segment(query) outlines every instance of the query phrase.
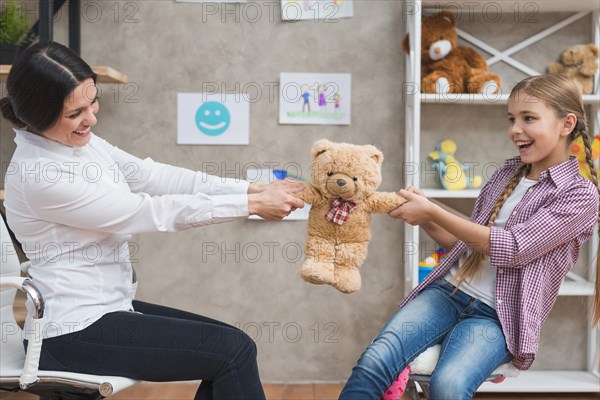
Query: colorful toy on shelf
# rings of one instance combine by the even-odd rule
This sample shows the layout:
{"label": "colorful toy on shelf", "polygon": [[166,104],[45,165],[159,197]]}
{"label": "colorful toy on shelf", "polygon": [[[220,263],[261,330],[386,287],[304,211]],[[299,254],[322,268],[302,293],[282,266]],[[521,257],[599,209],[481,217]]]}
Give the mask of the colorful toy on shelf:
{"label": "colorful toy on shelf", "polygon": [[467,165],[463,165],[457,161],[454,155],[457,150],[457,144],[453,141],[448,139],[439,143],[436,147],[436,151],[429,153],[429,157],[433,159],[433,165],[438,171],[443,188],[449,190],[461,190],[469,188],[477,188],[481,186],[482,180],[481,176],[470,176]]}
{"label": "colorful toy on shelf", "polygon": [[562,74],[575,81],[581,89],[583,94],[591,94],[593,90],[594,75],[598,69],[598,65],[597,61],[600,53],[600,49],[594,44],[580,44],[571,46],[565,49],[561,54],[559,63],[554,62],[548,65],[548,72]]}
{"label": "colorful toy on shelf", "polygon": [[[579,164],[579,171],[582,176],[589,180],[591,179],[591,172],[588,165],[586,160],[585,149],[582,137],[578,136],[571,144],[571,154],[577,157]],[[596,135],[592,143],[592,154],[594,161],[598,160],[600,153],[600,135]]]}
{"label": "colorful toy on shelf", "polygon": [[443,258],[446,254],[445,250],[440,247],[437,251],[423,261],[419,261],[419,283],[423,281],[428,274],[436,267],[437,267]]}
{"label": "colorful toy on shelf", "polygon": [[[421,45],[420,53],[421,53],[422,84],[421,91],[425,93],[465,93],[494,94],[500,91],[501,81],[498,75],[490,72],[485,58],[474,49],[466,46],[458,45],[457,18],[453,13],[444,11],[436,14],[424,17],[422,22]],[[409,54],[409,38],[407,33],[403,41],[403,49],[405,53]]]}

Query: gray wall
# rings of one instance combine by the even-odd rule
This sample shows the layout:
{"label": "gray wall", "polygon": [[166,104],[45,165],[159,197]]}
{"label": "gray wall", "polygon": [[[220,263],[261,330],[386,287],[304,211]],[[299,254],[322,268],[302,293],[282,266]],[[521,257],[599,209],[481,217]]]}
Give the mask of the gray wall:
{"label": "gray wall", "polygon": [[[281,23],[278,2],[256,2],[263,16],[254,22],[254,10],[239,6],[213,4],[218,13],[209,15],[207,6],[161,1],[81,2],[88,13],[82,24],[82,56],[92,65],[109,65],[129,75],[131,86],[102,85],[103,95],[96,133],[133,154],[194,169],[210,168],[215,174],[241,177],[247,164],[274,162],[308,166],[311,143],[319,138],[378,146],[385,155],[382,190],[391,191],[403,187],[402,168],[404,149],[402,86],[404,79],[404,56],[400,45],[404,28],[402,1],[355,1],[353,18],[330,23],[309,21]],[[137,251],[133,257],[140,281],[138,299],[186,309],[240,326],[257,341],[263,381],[343,381],[362,351],[394,311],[403,294],[402,224],[384,216],[375,216],[369,256],[362,269],[363,289],[353,295],[343,295],[331,288],[303,283],[298,275],[306,228],[305,222],[244,221],[169,234],[146,234],[134,238]],[[204,83],[216,83],[230,90],[253,82],[264,88],[263,96],[250,106],[250,146],[176,146],[176,92],[201,92]],[[278,95],[270,100],[266,89],[279,79],[280,72],[348,72],[352,74],[352,121],[349,127],[287,126],[278,124]],[[461,161],[498,162],[514,153],[505,138],[506,122],[504,106],[470,107],[423,105],[422,158],[444,137],[456,139]],[[560,299],[544,332],[537,369],[585,369],[585,352],[576,350],[585,344],[585,321],[580,315],[585,303],[581,298]],[[462,28],[503,49],[565,15],[539,15],[539,22],[514,25],[510,16],[491,26],[476,18],[474,22],[460,21]],[[584,23],[568,28],[515,57],[543,69],[548,62],[554,60],[565,45],[590,41],[589,19]],[[0,140],[3,167],[10,159],[14,145],[8,124],[2,120]],[[66,44],[66,13],[64,9],[56,22],[55,39]],[[494,68],[509,85],[523,77],[508,67]],[[473,203],[462,201],[458,206],[467,212]],[[430,250],[433,245],[423,241],[422,249]],[[34,9],[37,2],[27,3]]]}

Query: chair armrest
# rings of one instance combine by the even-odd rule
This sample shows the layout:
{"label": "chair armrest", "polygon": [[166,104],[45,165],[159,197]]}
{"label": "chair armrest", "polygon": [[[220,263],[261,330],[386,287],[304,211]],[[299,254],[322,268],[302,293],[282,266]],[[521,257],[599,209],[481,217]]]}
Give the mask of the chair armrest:
{"label": "chair armrest", "polygon": [[34,334],[32,339],[28,340],[28,348],[22,373],[19,379],[19,385],[23,391],[38,381],[38,372],[39,360],[42,344],[42,334],[44,325],[47,321],[44,317],[45,304],[42,294],[35,286],[33,282],[30,278],[16,277],[2,277],[0,280],[0,287],[12,287],[24,291],[32,301],[35,309],[35,313],[33,317],[33,330]]}
{"label": "chair armrest", "polygon": [[0,287],[3,288],[9,287],[20,290],[23,290],[22,286],[24,281],[28,278],[22,277],[0,277]]}

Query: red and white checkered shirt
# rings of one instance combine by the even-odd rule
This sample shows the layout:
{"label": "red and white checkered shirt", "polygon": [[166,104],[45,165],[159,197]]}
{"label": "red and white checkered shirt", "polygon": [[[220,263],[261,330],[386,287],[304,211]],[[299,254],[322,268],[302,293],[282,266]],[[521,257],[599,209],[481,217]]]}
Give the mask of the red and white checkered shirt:
{"label": "red and white checkered shirt", "polygon": [[[567,161],[556,165],[541,173],[538,183],[528,190],[507,221],[504,229],[493,227],[490,236],[490,267],[496,269],[496,310],[504,332],[509,350],[514,357],[513,363],[518,369],[526,370],[531,366],[538,350],[541,328],[557,298],[559,289],[566,274],[577,261],[582,244],[591,237],[598,214],[598,193],[594,184],[579,175],[577,159],[572,157]],[[506,161],[493,175],[483,188],[475,204],[471,221],[486,226],[496,201],[506,185],[522,164],[519,156]],[[402,301],[401,306],[411,300],[426,286],[445,275],[451,267],[469,247],[459,240],[438,267]]]}

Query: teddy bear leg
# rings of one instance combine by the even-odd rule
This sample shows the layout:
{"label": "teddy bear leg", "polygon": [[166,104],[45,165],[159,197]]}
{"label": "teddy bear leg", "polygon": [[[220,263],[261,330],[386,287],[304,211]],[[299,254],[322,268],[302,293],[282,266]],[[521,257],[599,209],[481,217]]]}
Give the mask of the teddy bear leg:
{"label": "teddy bear leg", "polygon": [[305,261],[301,269],[301,276],[306,281],[315,284],[332,284],[334,281],[334,245],[321,238],[309,238],[306,245],[306,256]]}
{"label": "teddy bear leg", "polygon": [[361,278],[359,270],[359,266],[364,262],[367,254],[367,243],[345,243],[336,246],[336,256],[334,273],[335,277],[333,284],[335,288],[344,293],[351,293],[357,291],[361,288]]}
{"label": "teddy bear leg", "polygon": [[467,82],[467,92],[472,93],[476,93],[486,95],[493,95],[499,93],[501,81],[498,75],[485,71],[479,71],[475,70],[469,78]]}
{"label": "teddy bear leg", "polygon": [[436,71],[424,77],[422,81],[422,93],[436,93],[440,94],[453,93],[458,93],[462,92],[462,83],[458,80],[457,80],[441,71]]}

